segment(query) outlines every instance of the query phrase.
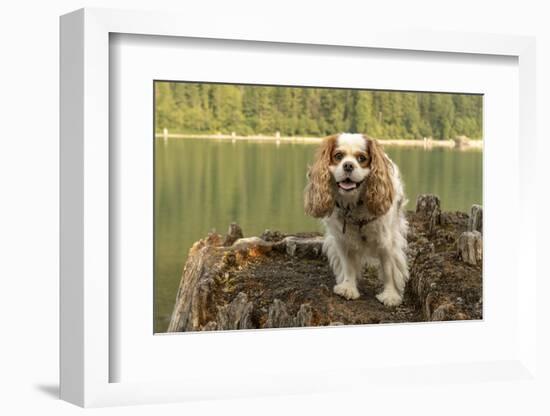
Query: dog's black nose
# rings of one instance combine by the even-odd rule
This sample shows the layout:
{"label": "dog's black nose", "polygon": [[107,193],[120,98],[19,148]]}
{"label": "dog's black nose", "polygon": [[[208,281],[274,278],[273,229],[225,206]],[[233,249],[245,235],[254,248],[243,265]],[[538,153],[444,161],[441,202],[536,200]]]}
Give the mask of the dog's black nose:
{"label": "dog's black nose", "polygon": [[343,165],[343,170],[347,173],[349,173],[353,171],[354,167],[352,163],[350,162],[345,162]]}

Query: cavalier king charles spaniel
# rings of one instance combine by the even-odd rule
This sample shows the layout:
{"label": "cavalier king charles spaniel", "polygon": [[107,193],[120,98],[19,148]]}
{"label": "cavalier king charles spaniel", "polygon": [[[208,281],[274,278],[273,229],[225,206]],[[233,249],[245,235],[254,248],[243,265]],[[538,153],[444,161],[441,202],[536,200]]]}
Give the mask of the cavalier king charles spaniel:
{"label": "cavalier king charles spaniel", "polygon": [[335,293],[347,299],[356,299],[360,297],[356,283],[366,264],[377,265],[384,289],[375,297],[386,306],[397,306],[402,302],[405,286],[409,276],[405,251],[407,246],[406,234],[408,226],[403,209],[406,202],[398,168],[384,152],[377,141],[364,135],[343,133],[324,138],[316,154],[316,160],[307,173],[308,183],[305,190],[305,212],[313,217],[322,218],[326,231],[323,250],[335,275],[336,283],[333,289]]}

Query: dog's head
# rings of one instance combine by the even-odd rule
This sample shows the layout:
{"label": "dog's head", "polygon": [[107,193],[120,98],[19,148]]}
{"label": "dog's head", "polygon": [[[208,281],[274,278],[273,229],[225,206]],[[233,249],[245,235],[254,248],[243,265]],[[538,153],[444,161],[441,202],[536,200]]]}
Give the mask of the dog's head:
{"label": "dog's head", "polygon": [[305,210],[307,214],[316,217],[324,217],[330,215],[337,199],[352,202],[363,200],[371,214],[378,216],[387,212],[393,202],[394,192],[390,175],[391,164],[377,141],[361,134],[340,134],[324,138],[316,154],[315,161],[308,173],[308,182],[305,192]]}

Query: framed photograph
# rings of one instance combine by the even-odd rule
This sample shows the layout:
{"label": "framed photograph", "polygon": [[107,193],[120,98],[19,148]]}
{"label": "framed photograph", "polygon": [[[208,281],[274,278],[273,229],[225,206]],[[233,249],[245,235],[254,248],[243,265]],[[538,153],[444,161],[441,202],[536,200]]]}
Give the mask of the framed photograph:
{"label": "framed photograph", "polygon": [[[172,81],[155,81],[154,253],[155,333],[200,331],[482,319],[482,165],[483,95],[477,94],[384,91],[338,88],[274,86]],[[413,200],[413,210],[407,210],[407,199]],[[228,230],[225,236],[211,230]],[[368,131],[371,136],[356,132]]]}
{"label": "framed photograph", "polygon": [[414,32],[406,33],[346,29],[328,34],[320,29],[279,31],[276,26],[243,26],[237,35],[229,22],[207,28],[185,15],[85,9],[61,17],[61,398],[84,407],[268,395],[383,389],[389,383],[427,385],[432,382],[533,381],[536,368],[536,275],[533,246],[536,220],[529,209],[537,198],[529,179],[535,168],[533,147],[518,144],[535,140],[535,51],[533,38],[497,35]]}

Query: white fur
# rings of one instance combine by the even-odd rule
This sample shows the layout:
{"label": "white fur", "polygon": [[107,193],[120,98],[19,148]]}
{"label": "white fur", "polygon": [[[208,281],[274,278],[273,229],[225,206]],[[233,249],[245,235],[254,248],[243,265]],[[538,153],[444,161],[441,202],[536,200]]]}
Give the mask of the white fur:
{"label": "white fur", "polygon": [[[341,208],[335,208],[333,212],[322,220],[327,230],[323,250],[335,275],[336,283],[333,290],[337,294],[347,299],[356,299],[361,296],[357,288],[357,280],[361,275],[367,262],[379,267],[379,277],[385,288],[375,297],[386,306],[395,306],[401,304],[406,283],[409,277],[405,251],[407,247],[406,235],[408,227],[403,208],[406,202],[402,183],[397,166],[391,161],[391,178],[395,196],[389,211],[361,227],[346,220],[345,230],[342,216],[345,209],[355,219],[373,218],[364,204],[360,204],[361,188],[351,192],[337,190],[336,199]],[[365,151],[365,140],[362,135],[342,134],[338,137],[337,149],[343,149],[346,155],[338,165],[330,168],[336,182],[341,180],[342,171],[341,166],[346,161],[351,161],[349,156],[356,151]],[[361,168],[354,157],[353,180],[358,182],[366,179],[370,170],[366,168]],[[364,181],[360,187],[366,186]]]}
{"label": "white fur", "polygon": [[349,145],[355,148],[359,148],[366,151],[365,139],[364,141],[364,135],[360,133],[343,133],[338,136],[338,145],[341,146]]}
{"label": "white fur", "polygon": [[[329,167],[336,181],[338,182],[342,180],[347,176],[343,169],[344,162],[351,162],[354,166],[354,170],[350,178],[357,182],[365,179],[370,169],[365,169],[361,168],[353,154],[354,151],[366,151],[366,143],[363,135],[359,134],[354,134],[344,133],[338,136],[337,149],[342,151],[345,155],[345,156],[339,164],[334,167],[333,166]],[[341,195],[348,195],[345,192]]]}

